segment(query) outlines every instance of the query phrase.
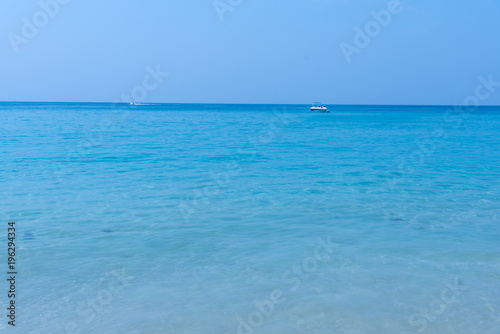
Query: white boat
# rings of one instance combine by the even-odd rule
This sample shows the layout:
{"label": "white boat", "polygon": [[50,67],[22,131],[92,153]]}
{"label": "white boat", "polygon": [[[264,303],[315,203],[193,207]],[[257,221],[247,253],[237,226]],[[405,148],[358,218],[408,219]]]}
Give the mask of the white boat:
{"label": "white boat", "polygon": [[309,109],[312,111],[318,111],[325,112],[329,112],[329,111],[326,106],[318,102],[314,102],[311,108]]}

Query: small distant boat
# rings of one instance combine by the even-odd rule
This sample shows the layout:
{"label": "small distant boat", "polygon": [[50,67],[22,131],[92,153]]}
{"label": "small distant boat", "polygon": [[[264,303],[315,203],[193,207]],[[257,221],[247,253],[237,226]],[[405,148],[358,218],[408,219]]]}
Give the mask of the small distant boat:
{"label": "small distant boat", "polygon": [[130,102],[130,105],[133,106],[140,105],[140,103],[132,102]]}
{"label": "small distant boat", "polygon": [[314,102],[311,108],[309,109],[312,111],[317,111],[326,112],[328,113],[329,111],[326,106],[325,106],[319,102]]}

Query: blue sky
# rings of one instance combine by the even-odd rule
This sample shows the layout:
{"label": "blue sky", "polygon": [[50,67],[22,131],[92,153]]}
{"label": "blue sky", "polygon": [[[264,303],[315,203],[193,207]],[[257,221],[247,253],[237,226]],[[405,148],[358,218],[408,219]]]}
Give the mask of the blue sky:
{"label": "blue sky", "polygon": [[[53,3],[58,0],[30,1],[2,0],[0,7],[0,101],[113,101],[141,86],[149,70],[158,68],[169,74],[143,97],[145,102],[200,103],[309,103],[315,101],[333,104],[459,104],[476,91],[479,75],[500,82],[500,0],[455,1],[449,0],[434,1],[426,0],[401,2],[400,13],[390,15],[390,22],[384,26],[376,21],[372,13],[387,10],[389,1],[313,0],[292,1],[236,0],[220,0],[219,7],[228,11],[218,13],[212,0],[157,0],[111,3],[94,0],[61,0],[57,11],[52,5],[43,9],[41,3]],[[368,46],[356,47],[355,41],[357,30],[366,33],[367,23],[372,28]],[[480,104],[500,106],[500,87]],[[351,45],[358,51],[346,57],[340,45]],[[25,28],[36,21],[39,26],[36,33]]]}

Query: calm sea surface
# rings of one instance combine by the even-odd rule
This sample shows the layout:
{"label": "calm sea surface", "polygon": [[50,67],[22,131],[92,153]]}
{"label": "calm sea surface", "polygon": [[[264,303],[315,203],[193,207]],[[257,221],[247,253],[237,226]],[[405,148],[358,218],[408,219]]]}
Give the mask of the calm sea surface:
{"label": "calm sea surface", "polygon": [[328,114],[310,112],[307,105],[149,105],[0,103],[0,230],[3,274],[7,277],[7,222],[16,221],[16,328],[7,325],[8,281],[0,284],[1,329],[21,333],[217,333],[374,333],[500,333],[500,108],[484,107],[469,111],[443,107],[375,106],[331,106]]}

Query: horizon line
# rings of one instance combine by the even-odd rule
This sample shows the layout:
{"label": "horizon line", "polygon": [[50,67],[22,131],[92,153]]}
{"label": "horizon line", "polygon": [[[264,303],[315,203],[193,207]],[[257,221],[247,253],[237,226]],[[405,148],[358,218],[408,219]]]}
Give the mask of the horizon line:
{"label": "horizon line", "polygon": [[[156,104],[194,104],[199,105],[203,104],[220,105],[309,105],[312,103],[242,103],[214,102],[204,103],[206,102],[133,102],[138,103],[136,106]],[[324,105],[351,106],[411,106],[420,107],[418,106],[427,107],[442,107],[465,106],[461,104],[376,104],[362,103],[358,104],[348,103],[321,103]],[[98,102],[94,101],[90,102],[72,101],[0,101],[0,103],[37,103],[41,104],[45,103],[78,104],[122,104],[129,105],[131,102]],[[473,107],[500,107],[500,105],[479,105]]]}

